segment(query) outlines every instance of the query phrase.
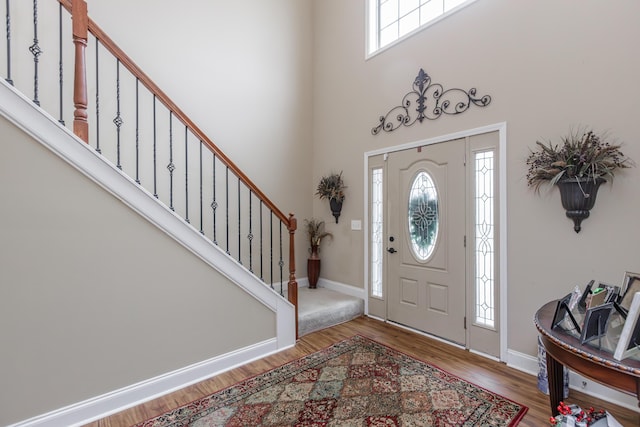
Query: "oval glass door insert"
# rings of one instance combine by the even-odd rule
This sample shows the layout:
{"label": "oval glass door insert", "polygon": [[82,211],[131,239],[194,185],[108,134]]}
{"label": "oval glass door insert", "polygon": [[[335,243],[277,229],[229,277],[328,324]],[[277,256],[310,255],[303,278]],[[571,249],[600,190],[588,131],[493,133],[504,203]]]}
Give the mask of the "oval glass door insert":
{"label": "oval glass door insert", "polygon": [[417,175],[412,184],[409,192],[408,211],[408,223],[411,245],[414,255],[421,261],[426,261],[431,255],[436,245],[438,236],[439,214],[438,194],[434,182],[429,174],[425,171],[421,171]]}

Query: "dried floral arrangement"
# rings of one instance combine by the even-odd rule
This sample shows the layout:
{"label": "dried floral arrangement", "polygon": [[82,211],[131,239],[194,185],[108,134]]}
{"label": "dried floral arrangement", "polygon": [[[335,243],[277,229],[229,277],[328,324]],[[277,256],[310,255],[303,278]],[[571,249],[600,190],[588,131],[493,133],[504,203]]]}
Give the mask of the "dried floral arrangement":
{"label": "dried floral arrangement", "polygon": [[621,145],[611,141],[607,134],[599,134],[590,129],[579,129],[562,138],[560,144],[545,143],[537,141],[537,151],[532,151],[525,162],[528,166],[527,179],[528,185],[538,190],[543,183],[555,184],[560,180],[566,178],[586,178],[595,180],[599,178],[608,178],[613,179],[615,171],[620,168],[627,168],[633,166],[633,162],[620,151]]}
{"label": "dried floral arrangement", "polygon": [[305,225],[309,242],[311,247],[315,246],[319,246],[322,240],[326,237],[333,237],[332,233],[325,231],[325,222],[314,218],[309,219],[311,220],[305,219]]}

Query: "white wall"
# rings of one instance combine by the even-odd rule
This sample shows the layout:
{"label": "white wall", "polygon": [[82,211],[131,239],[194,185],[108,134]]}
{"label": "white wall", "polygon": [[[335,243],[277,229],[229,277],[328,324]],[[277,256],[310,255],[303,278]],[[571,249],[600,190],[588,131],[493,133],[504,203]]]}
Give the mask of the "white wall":
{"label": "white wall", "polygon": [[[335,238],[323,248],[323,278],[364,288],[362,231],[350,231],[350,219],[364,219],[362,153],[500,122],[507,122],[508,276],[508,348],[534,356],[536,352],[536,332],[532,319],[537,308],[547,301],[566,295],[575,285],[584,286],[591,278],[610,283],[621,283],[625,270],[640,271],[640,260],[635,242],[640,236],[635,220],[640,204],[637,167],[617,175],[615,183],[602,186],[590,218],[584,221],[580,235],[573,232],[573,223],[565,217],[556,188],[537,196],[526,184],[526,157],[537,139],[556,139],[580,124],[611,133],[625,143],[623,152],[640,162],[640,121],[640,88],[636,83],[640,68],[635,41],[640,39],[640,3],[630,0],[607,2],[592,0],[517,2],[502,0],[481,0],[369,60],[365,60],[365,0],[351,1],[325,0],[312,3],[315,29],[313,120],[314,132],[313,183],[330,170],[343,171],[348,190],[340,223],[329,227]],[[421,67],[437,82],[447,87],[477,88],[480,95],[490,94],[494,101],[486,108],[471,107],[467,112],[373,136],[370,129],[378,124],[378,117],[400,103]],[[313,200],[314,215],[331,220],[327,203]]]}

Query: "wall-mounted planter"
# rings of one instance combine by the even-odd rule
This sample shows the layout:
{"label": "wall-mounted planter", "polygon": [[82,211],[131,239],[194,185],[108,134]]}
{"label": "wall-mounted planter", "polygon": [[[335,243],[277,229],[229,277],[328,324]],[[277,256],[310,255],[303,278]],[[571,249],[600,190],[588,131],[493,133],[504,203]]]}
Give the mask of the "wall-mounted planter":
{"label": "wall-mounted planter", "polygon": [[331,199],[330,202],[330,207],[333,217],[334,215],[334,217],[337,224],[341,213],[343,202],[335,199]]}
{"label": "wall-mounted planter", "polygon": [[560,190],[562,206],[566,211],[566,216],[573,220],[575,233],[579,233],[581,229],[581,222],[590,216],[590,211],[594,206],[596,200],[597,192],[601,184],[607,181],[602,178],[568,178],[556,182]]}

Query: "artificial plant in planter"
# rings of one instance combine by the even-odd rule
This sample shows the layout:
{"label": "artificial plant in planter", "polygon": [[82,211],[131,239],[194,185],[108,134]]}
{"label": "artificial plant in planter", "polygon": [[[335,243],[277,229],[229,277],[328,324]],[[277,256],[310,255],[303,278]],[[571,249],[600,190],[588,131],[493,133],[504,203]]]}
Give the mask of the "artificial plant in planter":
{"label": "artificial plant in planter", "polygon": [[581,222],[589,216],[590,210],[594,205],[598,189],[608,178],[613,180],[615,171],[620,168],[629,168],[633,162],[620,151],[621,145],[610,142],[607,134],[598,134],[589,129],[585,129],[571,132],[567,137],[562,137],[559,145],[537,141],[537,150],[531,152],[526,161],[529,168],[527,174],[527,184],[538,192],[541,185],[547,183],[559,186],[562,204],[566,212],[566,216],[574,221],[574,229],[577,234],[581,229]]}
{"label": "artificial plant in planter", "polygon": [[321,199],[328,199],[330,203],[330,207],[337,224],[342,209],[342,205],[345,198],[344,191],[346,187],[343,180],[341,171],[339,174],[335,173],[322,177],[317,187],[316,195]]}
{"label": "artificial plant in planter", "polygon": [[309,288],[314,289],[316,288],[321,266],[319,254],[319,247],[322,240],[326,237],[333,237],[332,234],[324,230],[325,223],[326,222],[312,218],[309,220],[305,219],[305,225],[307,234],[309,241],[311,254],[308,259],[307,268],[308,272]]}

